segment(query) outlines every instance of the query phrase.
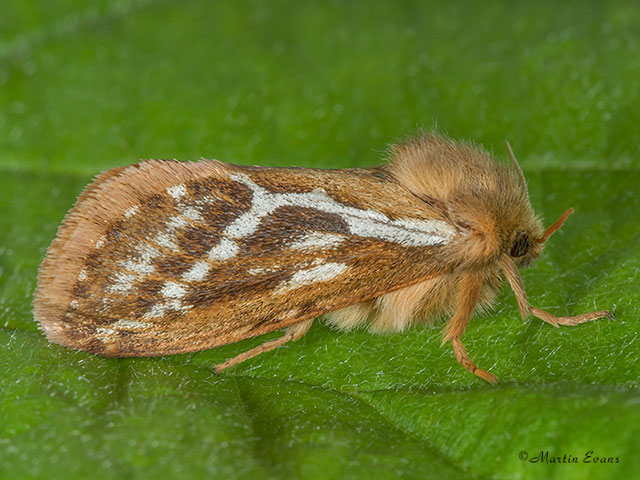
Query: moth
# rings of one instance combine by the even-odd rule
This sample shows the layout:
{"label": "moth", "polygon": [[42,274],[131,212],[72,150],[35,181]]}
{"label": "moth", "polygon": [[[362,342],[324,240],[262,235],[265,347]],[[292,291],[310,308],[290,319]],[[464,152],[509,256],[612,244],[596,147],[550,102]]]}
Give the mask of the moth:
{"label": "moth", "polygon": [[217,372],[304,336],[316,317],[323,315],[330,325],[345,331],[366,325],[372,332],[400,332],[411,326],[446,316],[443,344],[450,341],[457,361],[470,372],[493,384],[497,377],[473,364],[460,340],[475,310],[491,306],[504,277],[513,290],[523,319],[530,314],[554,326],[578,324],[611,315],[607,310],[560,318],[530,305],[518,269],[538,259],[548,238],[564,223],[571,210],[545,230],[532,210],[524,177],[509,147],[511,163],[498,161],[480,147],[427,133],[390,147],[388,163],[377,167],[334,170],[240,166],[212,160],[189,162],[150,160],[104,172],[88,185],[66,216],[41,265],[34,300],[34,318],[51,342],[109,357],[161,356],[208,349],[282,329],[285,333],[216,366]]}

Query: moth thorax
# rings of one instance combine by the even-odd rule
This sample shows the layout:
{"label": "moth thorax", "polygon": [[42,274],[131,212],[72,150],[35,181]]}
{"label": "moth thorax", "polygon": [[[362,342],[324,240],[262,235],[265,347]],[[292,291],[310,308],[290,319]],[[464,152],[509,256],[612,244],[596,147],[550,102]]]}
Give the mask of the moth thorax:
{"label": "moth thorax", "polygon": [[517,231],[514,241],[511,248],[510,255],[511,257],[516,258],[522,257],[528,253],[533,247],[533,242],[530,237],[526,232],[522,231]]}

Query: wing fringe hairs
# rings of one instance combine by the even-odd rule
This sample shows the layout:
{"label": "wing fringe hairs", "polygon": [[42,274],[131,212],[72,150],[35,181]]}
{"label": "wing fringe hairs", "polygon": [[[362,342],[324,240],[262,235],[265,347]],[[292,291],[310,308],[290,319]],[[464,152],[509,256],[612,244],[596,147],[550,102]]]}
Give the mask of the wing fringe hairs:
{"label": "wing fringe hairs", "polygon": [[373,331],[398,331],[443,315],[451,317],[444,330],[444,342],[451,341],[456,358],[466,369],[492,383],[496,377],[472,364],[460,339],[475,309],[490,307],[504,275],[514,291],[523,318],[530,313],[554,325],[573,325],[611,314],[599,311],[573,317],[557,317],[529,305],[517,268],[536,260],[549,236],[562,225],[570,211],[545,231],[530,205],[524,178],[513,156],[510,165],[498,162],[480,148],[430,134],[391,147],[389,164],[374,168],[331,170],[238,166],[210,160],[187,162],[152,160],[103,172],[89,185],[66,216],[41,265],[34,301],[34,316],[51,342],[103,355],[121,357],[162,355],[204,350],[284,328],[285,334],[217,366],[217,371],[301,337],[321,313],[336,327],[346,330],[366,324]]}

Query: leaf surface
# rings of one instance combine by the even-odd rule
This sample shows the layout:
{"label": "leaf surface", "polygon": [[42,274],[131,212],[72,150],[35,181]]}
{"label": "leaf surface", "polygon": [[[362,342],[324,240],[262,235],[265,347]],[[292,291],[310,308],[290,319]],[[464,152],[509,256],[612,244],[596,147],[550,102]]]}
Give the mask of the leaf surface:
{"label": "leaf surface", "polygon": [[[638,310],[640,259],[639,201],[640,165],[638,24],[640,9],[634,2],[502,5],[377,2],[185,2],[129,0],[90,2],[74,0],[42,3],[6,1],[0,19],[0,406],[0,478],[292,478],[317,479],[529,478],[552,479],[631,478],[640,474]],[[33,322],[30,306],[38,265],[59,223],[81,189],[98,171],[146,158],[216,158],[236,163],[337,168],[377,164],[388,141],[435,122],[454,137],[474,139],[504,158],[503,138],[509,138],[525,171],[534,208],[550,223],[571,206],[577,211],[549,242],[541,259],[522,273],[532,304],[560,315],[609,308],[617,318],[557,330],[533,318],[521,323],[513,295],[504,287],[494,310],[474,317],[463,339],[473,360],[499,377],[499,386],[489,386],[460,368],[448,347],[440,348],[440,326],[427,326],[396,335],[335,332],[318,321],[303,339],[245,363],[217,377],[210,367],[259,343],[263,338],[192,354],[150,359],[106,359],[48,344]],[[583,463],[588,454],[613,460],[605,464]]]}

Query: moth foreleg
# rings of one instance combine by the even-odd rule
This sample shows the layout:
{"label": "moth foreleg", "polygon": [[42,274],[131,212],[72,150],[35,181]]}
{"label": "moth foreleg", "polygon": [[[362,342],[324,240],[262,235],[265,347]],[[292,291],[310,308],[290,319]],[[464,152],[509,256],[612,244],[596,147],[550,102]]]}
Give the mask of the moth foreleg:
{"label": "moth foreleg", "polygon": [[606,317],[613,319],[613,315],[607,311],[597,311],[570,317],[557,317],[550,313],[532,306],[529,304],[522,280],[520,276],[516,265],[508,256],[504,255],[501,259],[503,271],[516,297],[522,318],[525,319],[529,313],[546,322],[556,327],[562,326],[573,326],[593,320]]}
{"label": "moth foreleg", "polygon": [[556,327],[562,326],[572,326],[587,322],[589,321],[607,317],[613,320],[613,317],[611,313],[607,311],[598,311],[592,312],[570,317],[557,317],[550,313],[535,307],[530,307],[531,314],[540,319]]}
{"label": "moth foreleg", "polygon": [[314,320],[312,319],[297,323],[286,328],[283,336],[263,343],[228,360],[214,367],[214,372],[219,373],[228,368],[238,364],[246,360],[254,357],[262,353],[270,351],[279,347],[290,341],[295,341],[301,338],[309,329]]}
{"label": "moth foreleg", "polygon": [[457,291],[457,307],[453,316],[446,326],[443,342],[451,341],[454,353],[458,362],[466,369],[477,376],[493,384],[497,383],[497,378],[489,372],[478,368],[468,356],[465,348],[461,341],[461,337],[465,330],[476,306],[480,298],[482,288],[484,281],[483,276],[476,272],[470,272],[461,277]]}

